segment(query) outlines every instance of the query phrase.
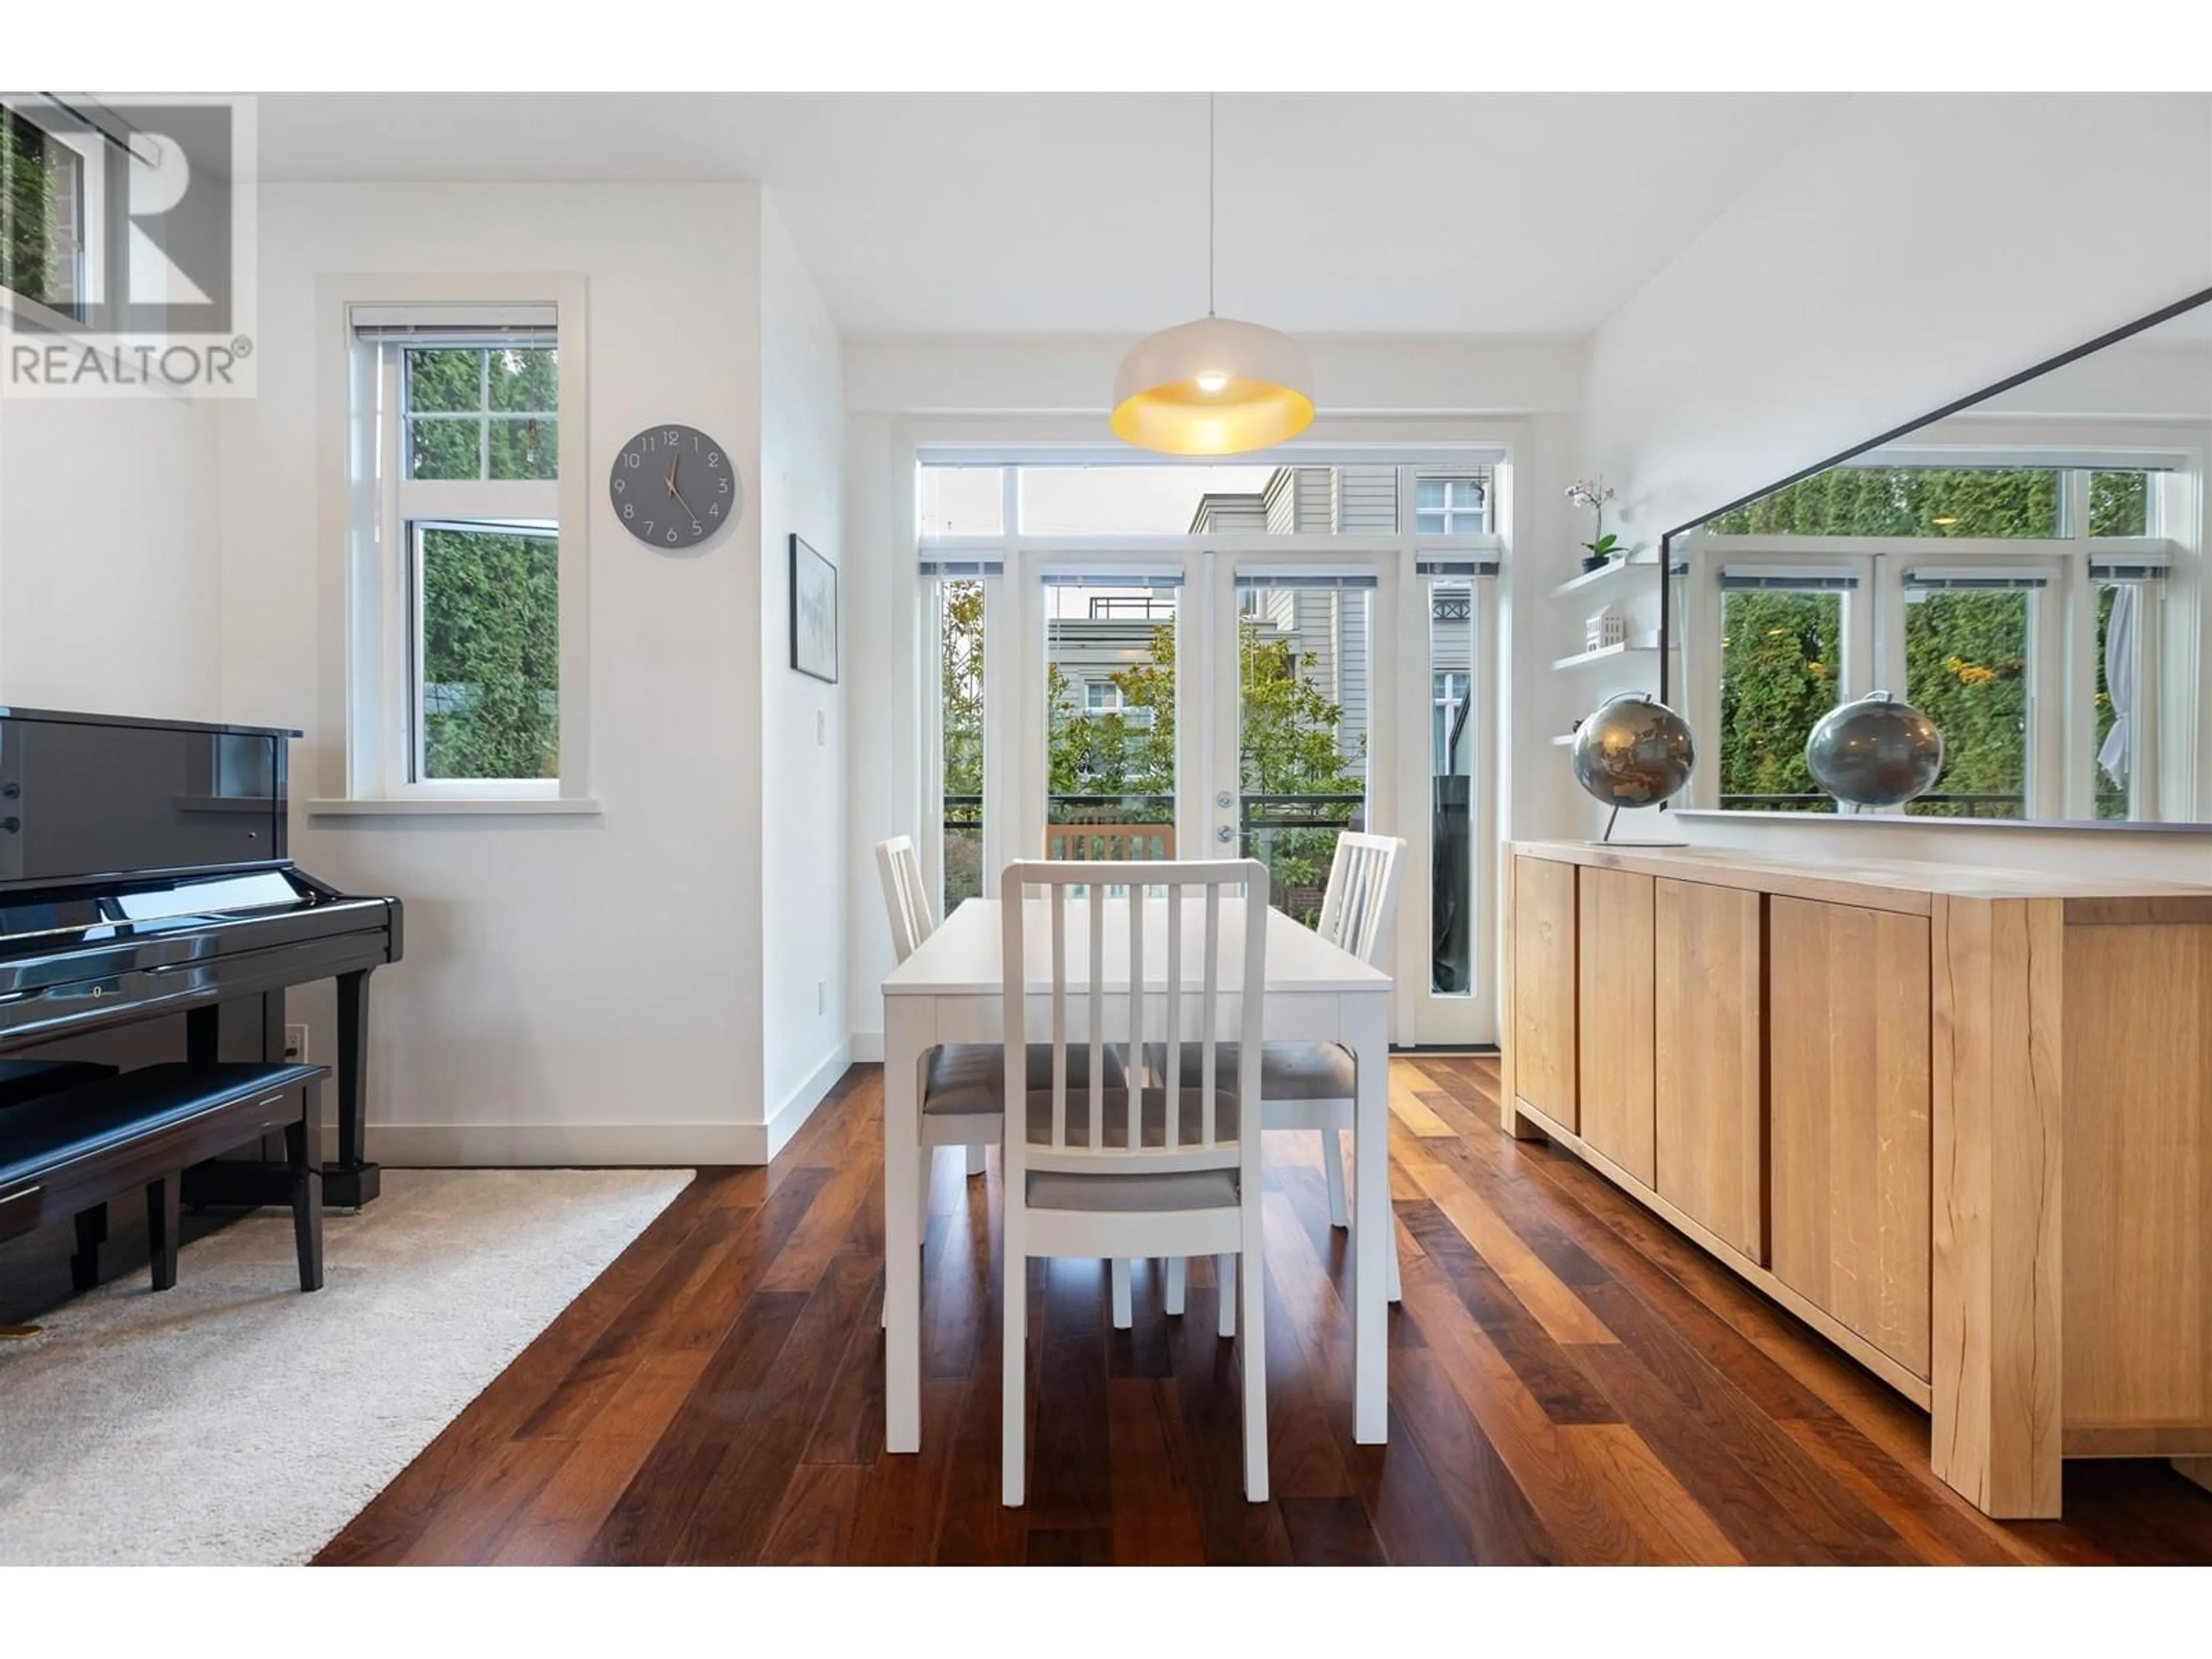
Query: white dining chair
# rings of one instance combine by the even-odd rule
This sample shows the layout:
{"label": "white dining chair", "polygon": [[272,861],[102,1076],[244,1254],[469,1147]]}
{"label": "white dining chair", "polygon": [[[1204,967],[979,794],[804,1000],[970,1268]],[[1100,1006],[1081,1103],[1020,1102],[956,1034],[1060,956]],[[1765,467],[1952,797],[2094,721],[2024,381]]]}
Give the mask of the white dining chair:
{"label": "white dining chair", "polygon": [[[1267,872],[1256,860],[1117,862],[1109,878],[1128,896],[1111,904],[1100,868],[1063,861],[1014,862],[1002,874],[1006,1122],[1024,1126],[1004,1144],[1002,1498],[1009,1507],[1023,1504],[1025,1481],[1027,1261],[1033,1257],[1123,1258],[1213,1255],[1222,1261],[1224,1300],[1234,1273],[1243,1281],[1242,1382],[1245,1495],[1255,1503],[1267,1498],[1261,1137],[1239,1103],[1255,1097],[1264,998]],[[1105,1084],[1109,1054],[1143,1054],[1148,1030],[1157,1034],[1173,1067],[1186,1048],[1200,1060],[1192,1088],[1115,1088]],[[1036,946],[1049,957],[1049,993],[1042,1007],[1029,995],[1030,951],[1024,890],[1041,888],[1049,921]],[[1042,1088],[1018,1082],[1027,1039],[1049,1032],[1049,1076]],[[1237,952],[1238,1022],[1233,1032],[1222,1030],[1224,953]],[[1109,930],[1127,930],[1127,978],[1109,993],[1105,963]],[[1224,901],[1245,891],[1240,939],[1229,933]],[[1069,993],[1071,946],[1087,960],[1082,991]],[[1243,1060],[1233,1069],[1217,1063],[1232,1042]],[[1147,921],[1163,934],[1147,951]],[[1165,896],[1157,909],[1144,901],[1152,890]]]}
{"label": "white dining chair", "polygon": [[[920,1212],[927,1217],[933,1153],[939,1147],[956,1145],[965,1148],[965,1170],[970,1176],[982,1173],[987,1167],[987,1146],[1002,1139],[1003,1051],[998,1043],[945,1044],[925,1055],[921,1115]],[[876,852],[896,956],[902,963],[935,931],[936,922],[912,838],[902,835],[878,843]],[[1050,1050],[1040,1044],[1030,1058],[1028,1077],[1034,1086],[1049,1079]],[[1116,1058],[1105,1079],[1108,1087],[1122,1087],[1126,1080]]]}
{"label": "white dining chair", "polygon": [[[1353,1128],[1356,1103],[1356,1067],[1350,1050],[1336,1043],[1269,1042],[1262,1048],[1259,1090],[1266,1129],[1320,1131],[1322,1162],[1332,1226],[1347,1228],[1351,1224],[1341,1144],[1343,1134]],[[1340,834],[1316,932],[1371,966],[1384,968],[1393,931],[1405,842],[1400,838],[1348,831]],[[1182,1312],[1186,1264],[1173,1260],[1167,1264],[1164,1292],[1166,1311]],[[1401,1300],[1400,1271],[1394,1226],[1387,1215],[1380,1220],[1388,1248],[1389,1298]],[[1186,1048],[1180,1062],[1184,1087],[1194,1083],[1200,1058]],[[1146,1053],[1156,1076],[1167,1060],[1157,1042]],[[1224,1054],[1218,1063],[1234,1069],[1238,1057]]]}

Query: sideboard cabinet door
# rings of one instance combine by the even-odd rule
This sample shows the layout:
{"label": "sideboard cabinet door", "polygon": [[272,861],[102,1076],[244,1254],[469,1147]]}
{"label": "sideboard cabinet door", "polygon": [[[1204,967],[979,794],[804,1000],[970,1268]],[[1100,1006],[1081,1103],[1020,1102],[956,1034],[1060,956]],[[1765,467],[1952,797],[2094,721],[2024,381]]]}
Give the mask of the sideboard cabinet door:
{"label": "sideboard cabinet door", "polygon": [[1588,1146],[1650,1188],[1655,1184],[1654,1140],[1654,878],[1648,875],[1586,866],[1580,872],[1578,930],[1578,1027],[1580,1136]]}
{"label": "sideboard cabinet door", "polygon": [[1655,890],[1656,1188],[1660,1194],[1756,1263],[1765,1264],[1765,1127],[1762,1083],[1762,895],[1755,891],[1661,878]]}
{"label": "sideboard cabinet door", "polygon": [[1924,1380],[1929,1376],[1931,1211],[1929,924],[1925,917],[1778,896],[1770,899],[1768,936],[1772,1267],[1777,1277]]}
{"label": "sideboard cabinet door", "polygon": [[1518,855],[1514,860],[1512,974],[1514,1088],[1519,1098],[1571,1131],[1577,1127],[1577,867],[1571,864]]}

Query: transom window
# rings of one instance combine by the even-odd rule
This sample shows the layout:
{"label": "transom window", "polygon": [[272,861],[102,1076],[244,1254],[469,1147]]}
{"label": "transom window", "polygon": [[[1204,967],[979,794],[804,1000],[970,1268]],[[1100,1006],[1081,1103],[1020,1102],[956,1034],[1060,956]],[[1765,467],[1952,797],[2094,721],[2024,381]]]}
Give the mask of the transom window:
{"label": "transom window", "polygon": [[557,477],[558,353],[556,346],[518,346],[406,349],[401,380],[404,400],[405,475],[423,480],[501,480],[551,479]]}
{"label": "transom window", "polygon": [[1486,482],[1475,477],[1436,477],[1424,476],[1415,481],[1416,532],[1422,534],[1480,534],[1489,530]]}

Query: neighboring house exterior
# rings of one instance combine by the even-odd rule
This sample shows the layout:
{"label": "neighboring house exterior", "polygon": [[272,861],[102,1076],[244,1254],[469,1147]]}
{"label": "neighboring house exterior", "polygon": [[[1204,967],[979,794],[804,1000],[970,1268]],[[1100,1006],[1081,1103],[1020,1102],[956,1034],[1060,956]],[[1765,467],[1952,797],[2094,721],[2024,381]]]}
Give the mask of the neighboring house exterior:
{"label": "neighboring house exterior", "polygon": [[[1249,588],[1241,596],[1243,608],[1270,641],[1289,637],[1300,673],[1344,712],[1337,734],[1340,750],[1348,760],[1363,755],[1370,723],[1369,595],[1361,590]],[[1395,467],[1293,466],[1277,469],[1258,493],[1212,493],[1200,499],[1189,532],[1390,534],[1397,529],[1398,486]],[[1152,629],[1175,614],[1172,599],[1094,597],[1091,616],[1055,618],[1048,623],[1050,656],[1069,681],[1078,710],[1094,714],[1121,711],[1120,694],[1109,676],[1149,658]],[[1441,586],[1432,597],[1431,646],[1437,769],[1452,718],[1468,688],[1473,668],[1471,609],[1463,597]],[[1473,528],[1468,516],[1479,514],[1486,527],[1487,474],[1422,475],[1416,489],[1425,530],[1432,497],[1455,519],[1449,528]]]}

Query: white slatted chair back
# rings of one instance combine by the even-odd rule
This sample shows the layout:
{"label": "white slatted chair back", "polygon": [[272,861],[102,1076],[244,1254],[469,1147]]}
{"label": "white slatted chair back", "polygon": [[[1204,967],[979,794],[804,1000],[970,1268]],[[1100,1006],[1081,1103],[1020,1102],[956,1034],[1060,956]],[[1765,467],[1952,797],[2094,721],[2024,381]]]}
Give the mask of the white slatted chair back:
{"label": "white slatted chair back", "polygon": [[936,924],[926,891],[919,860],[911,837],[902,835],[877,843],[876,853],[896,958],[902,963],[933,931]]}
{"label": "white slatted chair back", "polygon": [[1320,935],[1372,966],[1382,966],[1393,931],[1405,840],[1347,830],[1339,836],[1316,931]]}
{"label": "white slatted chair back", "polygon": [[[1002,875],[1007,1095],[1006,1183],[1017,1192],[1029,1170],[1133,1176],[1237,1167],[1247,1182],[1259,1181],[1259,1058],[1264,998],[1267,870],[1256,860],[1132,861],[1115,866],[1111,882],[1127,896],[1112,899],[1097,866],[1050,860],[1010,863]],[[1104,1050],[1116,1048],[1133,1081],[1140,1074],[1146,1042],[1167,1044],[1166,1079],[1176,1079],[1186,1044],[1204,1054],[1194,1089],[1134,1088],[1115,1099],[1104,1087]],[[1041,1099],[1031,1120],[1023,1044],[1042,1041],[1053,1045],[1048,1117]],[[1220,1111],[1217,1045],[1239,1044],[1236,1089],[1242,1113]],[[1043,940],[1029,940],[1023,896],[1027,888],[1041,889],[1049,921]],[[1049,963],[1049,994],[1042,1007],[1027,994],[1030,949],[1040,948]],[[1116,932],[1127,937],[1127,979],[1108,982],[1106,942]],[[1086,1080],[1071,1100],[1069,1053],[1073,1045],[1089,1048]],[[1235,1029],[1224,1028],[1225,962],[1237,962]],[[1087,963],[1079,988],[1070,991],[1070,956]],[[1148,891],[1164,894],[1163,903],[1146,903]]]}

